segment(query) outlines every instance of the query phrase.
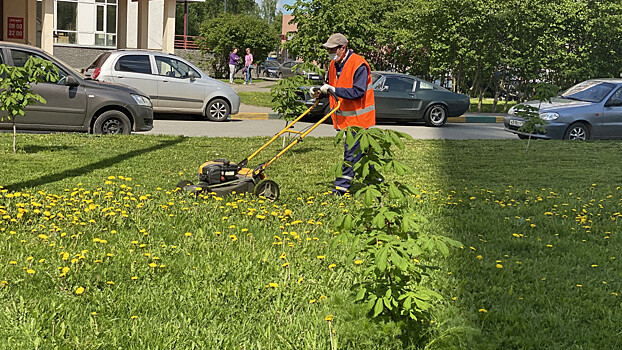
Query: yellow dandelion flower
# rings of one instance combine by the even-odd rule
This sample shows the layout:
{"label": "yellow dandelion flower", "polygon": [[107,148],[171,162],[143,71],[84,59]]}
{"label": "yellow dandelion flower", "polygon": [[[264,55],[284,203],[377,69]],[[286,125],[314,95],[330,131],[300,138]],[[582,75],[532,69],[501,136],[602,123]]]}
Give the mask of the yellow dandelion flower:
{"label": "yellow dandelion flower", "polygon": [[288,262],[286,262],[282,264],[282,267],[286,267],[290,265],[290,263]]}
{"label": "yellow dandelion flower", "polygon": [[10,263],[8,264],[12,265],[16,265],[17,263],[17,261],[12,260],[8,262]]}
{"label": "yellow dandelion flower", "polygon": [[80,295],[84,293],[85,289],[86,288],[80,287],[79,287],[75,290],[75,294],[78,295]]}
{"label": "yellow dandelion flower", "polygon": [[576,284],[576,286],[580,288],[583,287],[581,284]]}
{"label": "yellow dandelion flower", "polygon": [[238,240],[238,238],[234,235],[230,235],[229,237],[233,242],[234,240],[234,242]]}
{"label": "yellow dandelion flower", "polygon": [[482,260],[483,259],[482,255],[478,255],[475,257],[479,260]]}
{"label": "yellow dandelion flower", "polygon": [[325,295],[323,295],[319,297],[319,301],[321,301],[327,298]]}
{"label": "yellow dandelion flower", "polygon": [[139,278],[137,276],[133,276],[132,275],[131,280],[136,280]]}
{"label": "yellow dandelion flower", "polygon": [[107,284],[109,285],[113,285],[116,284],[112,281],[107,281]]}
{"label": "yellow dandelion flower", "polygon": [[158,265],[152,262],[152,263],[149,264],[150,267],[153,268],[157,267]]}
{"label": "yellow dandelion flower", "polygon": [[325,316],[324,320],[329,322],[333,321],[334,316],[331,314],[326,316]]}
{"label": "yellow dandelion flower", "polygon": [[336,264],[329,264],[328,268],[331,269],[335,268],[336,266]]}
{"label": "yellow dandelion flower", "polygon": [[486,313],[489,311],[485,310],[487,309],[481,308],[477,311],[482,313]]}
{"label": "yellow dandelion flower", "polygon": [[139,317],[136,315],[132,315],[131,318],[133,320],[137,319]]}
{"label": "yellow dandelion flower", "polygon": [[192,233],[190,232],[186,232],[185,235],[187,237],[191,237],[192,235]]}
{"label": "yellow dandelion flower", "polygon": [[300,277],[297,282],[299,283],[299,284],[303,282],[304,278],[302,277]]}
{"label": "yellow dandelion flower", "polygon": [[498,269],[502,269],[503,267],[503,265],[501,264],[496,264],[496,266]]}
{"label": "yellow dandelion flower", "polygon": [[278,284],[276,283],[270,283],[264,287],[269,288],[277,288],[278,286]]}
{"label": "yellow dandelion flower", "polygon": [[364,260],[358,259],[354,261],[354,264],[359,265],[360,265],[364,262],[362,261]]}
{"label": "yellow dandelion flower", "polygon": [[31,275],[35,274],[35,270],[31,269],[27,269],[26,272]]}
{"label": "yellow dandelion flower", "polygon": [[316,300],[314,299],[312,299],[308,302],[311,304],[317,303],[316,302]]}
{"label": "yellow dandelion flower", "polygon": [[325,256],[323,255],[319,255],[318,254],[317,259],[321,260],[325,259]]}

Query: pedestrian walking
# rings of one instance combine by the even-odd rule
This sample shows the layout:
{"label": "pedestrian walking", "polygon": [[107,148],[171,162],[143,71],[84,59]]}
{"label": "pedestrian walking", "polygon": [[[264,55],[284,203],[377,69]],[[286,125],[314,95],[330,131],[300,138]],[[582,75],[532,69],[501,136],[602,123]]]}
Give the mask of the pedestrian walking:
{"label": "pedestrian walking", "polygon": [[[336,130],[340,130],[355,126],[366,129],[375,125],[375,108],[370,65],[363,57],[355,53],[347,47],[349,41],[341,32],[331,35],[323,46],[327,48],[330,60],[328,84],[324,84],[319,90],[311,91],[315,98],[319,97],[320,93],[325,93],[331,92],[341,99],[340,109],[335,112],[332,117],[333,125]],[[344,163],[342,167],[342,176],[335,179],[332,193],[336,195],[343,195],[348,191],[355,174],[353,167],[361,158],[360,145],[358,141],[350,147],[344,142]],[[336,106],[336,100],[330,95],[331,110]]]}
{"label": "pedestrian walking", "polygon": [[236,72],[236,68],[241,59],[237,54],[238,50],[237,48],[234,48],[232,52],[230,53],[229,58],[230,81],[230,84],[234,84],[234,75]]}
{"label": "pedestrian walking", "polygon": [[246,48],[245,63],[245,74],[246,72],[245,80],[244,84],[252,85],[252,72],[254,59],[252,54],[250,48]]}

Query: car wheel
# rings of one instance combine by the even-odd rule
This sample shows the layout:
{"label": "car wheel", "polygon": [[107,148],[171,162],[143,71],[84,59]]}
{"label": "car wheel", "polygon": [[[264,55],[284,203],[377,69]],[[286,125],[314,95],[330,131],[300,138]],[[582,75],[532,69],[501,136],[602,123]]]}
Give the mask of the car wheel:
{"label": "car wheel", "polygon": [[564,139],[569,140],[591,140],[591,133],[589,129],[586,124],[579,122],[571,125],[567,130],[564,136]]}
{"label": "car wheel", "polygon": [[277,78],[278,77],[279,79],[283,79],[283,73],[282,72],[278,72]]}
{"label": "car wheel", "polygon": [[120,134],[129,135],[131,132],[131,123],[129,119],[123,112],[115,110],[111,110],[103,113],[99,115],[95,121],[93,128],[93,134]]}
{"label": "car wheel", "polygon": [[427,126],[438,127],[443,126],[447,120],[447,112],[445,107],[439,104],[431,106],[425,113],[424,120]]}
{"label": "car wheel", "polygon": [[527,135],[517,134],[518,138],[522,140],[527,139],[530,137]]}
{"label": "car wheel", "polygon": [[280,194],[280,189],[276,182],[271,180],[265,179],[260,181],[255,185],[254,194],[259,197],[263,197],[269,200],[273,201],[277,200]]}
{"label": "car wheel", "polygon": [[218,98],[209,102],[206,108],[206,116],[208,120],[218,122],[223,121],[227,119],[230,113],[230,109],[228,104],[223,100]]}

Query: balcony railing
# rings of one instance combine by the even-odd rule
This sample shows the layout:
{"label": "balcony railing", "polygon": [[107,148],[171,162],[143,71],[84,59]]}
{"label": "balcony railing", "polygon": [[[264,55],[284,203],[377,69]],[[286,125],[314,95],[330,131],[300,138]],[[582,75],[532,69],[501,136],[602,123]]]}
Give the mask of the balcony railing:
{"label": "balcony railing", "polygon": [[177,49],[195,49],[193,50],[199,49],[197,42],[198,39],[202,39],[202,37],[198,36],[175,35],[174,47]]}

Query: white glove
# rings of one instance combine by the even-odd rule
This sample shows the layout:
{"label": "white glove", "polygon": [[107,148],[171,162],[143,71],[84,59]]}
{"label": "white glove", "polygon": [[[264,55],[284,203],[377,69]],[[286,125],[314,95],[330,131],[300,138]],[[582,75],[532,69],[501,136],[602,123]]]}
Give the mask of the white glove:
{"label": "white glove", "polygon": [[324,84],[320,89],[321,92],[326,93],[330,92],[335,93],[335,87],[332,86],[328,84]]}
{"label": "white glove", "polygon": [[309,88],[309,92],[311,95],[315,95],[316,93],[317,92],[315,87],[311,87]]}

